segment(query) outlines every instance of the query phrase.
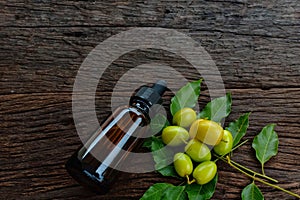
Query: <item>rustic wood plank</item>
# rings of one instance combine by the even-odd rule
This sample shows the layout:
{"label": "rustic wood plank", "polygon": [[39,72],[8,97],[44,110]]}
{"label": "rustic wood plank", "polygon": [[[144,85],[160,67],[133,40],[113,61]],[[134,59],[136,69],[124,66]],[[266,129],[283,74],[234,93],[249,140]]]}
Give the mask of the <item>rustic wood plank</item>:
{"label": "rustic wood plank", "polygon": [[[2,120],[0,139],[1,143],[0,156],[1,167],[0,176],[1,194],[10,199],[22,194],[31,199],[45,199],[49,198],[64,199],[90,198],[95,199],[99,197],[83,188],[68,176],[64,168],[65,161],[80,144],[72,119],[71,104],[71,93],[48,94],[28,94],[1,95],[1,106],[0,111]],[[246,138],[252,140],[266,123],[277,123],[276,131],[278,132],[280,141],[279,155],[266,164],[266,173],[279,180],[281,186],[300,194],[300,163],[298,150],[300,146],[299,126],[300,90],[296,89],[273,89],[269,90],[253,89],[230,89],[233,96],[233,111],[226,124],[236,118],[243,113],[251,111],[250,127]],[[138,199],[149,186],[156,182],[165,181],[178,182],[172,179],[162,177],[154,172],[144,174],[123,174],[110,193],[100,197],[104,199],[118,198],[123,199]],[[233,199],[239,198],[240,192],[243,187],[249,180],[224,164],[220,163],[220,178],[214,199],[220,199],[224,198]],[[255,170],[260,170],[259,164],[255,159],[255,155],[249,143],[235,153],[234,159],[246,165]],[[267,200],[275,195],[283,199],[291,199],[287,195],[262,185],[262,190]],[[104,103],[97,105],[99,113],[107,113],[110,109],[105,99]],[[201,107],[209,100],[208,91],[204,91],[201,100]],[[165,97],[167,103],[172,93],[168,93]]]}
{"label": "rustic wood plank", "polygon": [[[0,57],[1,61],[0,76],[0,94],[19,93],[52,92],[71,92],[77,71],[86,56],[95,46],[108,37],[112,35],[120,32],[120,28],[50,28],[28,29],[4,28],[1,32],[1,36]],[[209,53],[217,65],[227,88],[262,88],[266,89],[274,87],[300,87],[300,72],[299,68],[300,62],[300,44],[292,39],[285,38],[263,38],[258,36],[248,35],[237,35],[230,33],[222,33],[206,31],[194,31],[188,34],[187,30],[182,30],[202,45]],[[195,78],[200,75],[196,74],[194,69],[184,60],[168,52],[151,50],[147,51],[140,51],[138,50],[122,56],[111,65],[108,69],[111,73],[116,73],[115,67],[126,69],[130,69],[140,64],[156,61],[156,62],[167,63],[185,75],[190,78]],[[119,78],[108,74],[110,79],[115,80]],[[72,36],[77,32],[82,32],[80,36]]]}
{"label": "rustic wood plank", "polygon": [[215,30],[222,33],[229,32],[246,35],[257,35],[269,37],[288,37],[298,39],[300,34],[296,27],[299,27],[299,2],[296,0],[274,1],[262,2],[254,0],[248,1],[240,0],[190,1],[164,1],[160,2],[152,1],[121,1],[117,2],[113,1],[98,2],[72,1],[65,2],[57,1],[46,2],[40,1],[35,1],[26,3],[16,0],[1,2],[2,11],[0,20],[0,26],[7,27],[62,27],[85,26],[89,27],[96,26],[123,27],[134,26],[145,26],[149,27],[153,26],[175,28],[187,28],[191,30]]}
{"label": "rustic wood plank", "polygon": [[[299,0],[285,0],[260,2],[255,0],[247,1],[242,0],[184,1],[117,1],[96,2],[92,1],[26,1],[9,0],[0,2],[0,143],[0,194],[2,199],[23,199],[138,199],[151,184],[162,181],[176,182],[175,180],[162,177],[155,173],[137,174],[122,174],[112,191],[108,194],[100,197],[84,189],[68,176],[64,168],[65,161],[80,144],[74,125],[72,114],[71,92],[77,71],[84,59],[93,48],[108,37],[134,27],[161,27],[175,29],[188,35],[198,42],[209,52],[219,69],[226,88],[233,93],[233,112],[225,124],[236,118],[242,113],[251,111],[249,134],[245,138],[252,139],[266,123],[278,123],[276,129],[280,138],[279,155],[266,164],[266,173],[281,181],[281,186],[300,194],[299,130],[300,86],[300,30]],[[167,63],[178,70],[189,79],[197,79],[199,76],[187,62],[167,52],[152,50],[132,52],[121,57],[109,67],[105,76],[99,82],[96,101],[99,120],[103,119],[110,110],[109,106],[112,88],[122,73],[114,73],[118,69],[123,72],[137,65],[149,62],[158,61]],[[240,191],[250,181],[224,164],[220,164],[220,178],[217,191],[213,199],[240,199]],[[255,156],[250,144],[242,147],[235,155],[236,160],[256,170],[260,170],[258,162],[254,162]],[[260,185],[266,199],[292,199],[282,192]],[[200,104],[200,108],[210,99],[205,85]],[[165,106],[167,106],[172,95],[169,91],[165,97]],[[124,96],[130,95],[132,91],[124,89],[119,95]]]}

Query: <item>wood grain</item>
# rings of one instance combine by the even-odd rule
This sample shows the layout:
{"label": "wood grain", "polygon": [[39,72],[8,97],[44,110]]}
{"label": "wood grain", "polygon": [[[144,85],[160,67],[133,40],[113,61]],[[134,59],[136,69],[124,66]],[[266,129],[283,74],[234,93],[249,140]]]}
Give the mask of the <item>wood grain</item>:
{"label": "wood grain", "polygon": [[[122,173],[111,192],[106,195],[98,196],[78,185],[65,171],[64,164],[81,143],[76,131],[72,115],[72,91],[77,72],[81,64],[90,51],[101,42],[113,35],[134,27],[160,27],[174,29],[186,34],[201,44],[213,58],[222,76],[227,91],[231,91],[233,98],[232,113],[226,121],[226,125],[243,113],[251,111],[250,126],[246,138],[251,140],[267,123],[277,123],[276,129],[280,140],[278,155],[266,164],[266,173],[279,181],[279,185],[300,195],[300,134],[300,58],[300,3],[296,0],[272,0],[268,2],[235,0],[199,1],[165,1],[161,2],[151,1],[108,1],[104,2],[84,1],[31,1],[25,2],[12,0],[0,2],[0,143],[0,191],[1,199],[139,199],[149,186],[155,183],[166,181],[177,183],[174,179],[162,177],[156,173],[132,174]],[[136,66],[155,61],[166,63],[175,68],[191,81],[200,77],[188,62],[168,52],[150,49],[134,51],[120,57],[109,66],[97,89],[96,108],[100,122],[110,111],[110,101],[113,86],[123,73]],[[219,181],[213,199],[240,199],[240,191],[251,181],[223,163],[219,163]],[[249,142],[236,152],[233,159],[259,172],[260,168]],[[294,199],[284,193],[263,185],[259,185],[266,199]],[[200,102],[200,109],[211,99],[204,84]],[[164,107],[168,106],[172,93],[168,92],[164,98]],[[125,89],[117,95],[124,96],[130,95],[130,90]],[[161,76],[168,76],[167,72]]]}

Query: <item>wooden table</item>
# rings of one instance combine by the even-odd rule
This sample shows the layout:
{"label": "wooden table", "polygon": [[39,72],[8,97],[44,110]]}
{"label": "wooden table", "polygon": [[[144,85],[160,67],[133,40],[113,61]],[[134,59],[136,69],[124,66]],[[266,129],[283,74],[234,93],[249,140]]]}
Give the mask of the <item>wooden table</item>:
{"label": "wooden table", "polygon": [[[76,74],[81,64],[90,51],[101,42],[113,35],[134,27],[159,27],[173,29],[186,34],[201,44],[213,58],[222,76],[227,91],[231,91],[233,98],[232,113],[224,125],[237,118],[240,114],[251,111],[250,125],[246,138],[251,141],[264,125],[275,122],[280,141],[278,156],[270,160],[265,166],[267,174],[280,181],[279,185],[300,195],[300,125],[300,4],[298,0],[259,1],[229,0],[201,1],[168,1],[161,3],[154,1],[135,2],[125,1],[116,2],[74,1],[37,1],[22,3],[15,0],[0,2],[0,122],[0,166],[0,199],[139,199],[149,186],[161,181],[177,182],[172,179],[165,178],[154,172],[142,174],[122,174],[109,194],[102,196],[97,196],[77,184],[65,171],[64,164],[81,143],[75,128],[72,115],[72,89]],[[127,70],[143,61],[163,60],[174,63],[190,81],[199,77],[187,62],[180,60],[174,61],[176,56],[153,50],[145,50],[132,52],[116,60],[110,67],[104,79],[99,82],[97,106],[97,112],[100,122],[110,110],[109,102],[113,86],[120,76],[114,72],[117,67]],[[223,163],[219,163],[219,182],[213,199],[240,199],[241,189],[252,181]],[[235,153],[234,159],[259,172],[260,166],[249,141]],[[284,193],[258,183],[266,199],[294,199]],[[200,108],[209,100],[207,88],[204,85]],[[172,94],[168,93],[164,98],[166,107]]]}

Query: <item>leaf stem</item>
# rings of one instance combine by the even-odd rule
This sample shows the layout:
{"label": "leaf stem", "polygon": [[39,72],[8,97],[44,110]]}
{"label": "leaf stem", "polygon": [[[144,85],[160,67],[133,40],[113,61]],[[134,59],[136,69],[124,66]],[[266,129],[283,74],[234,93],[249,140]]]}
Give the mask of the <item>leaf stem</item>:
{"label": "leaf stem", "polygon": [[259,176],[274,182],[277,183],[279,182],[277,180],[263,174],[258,173],[238,163],[232,160],[231,159],[231,163],[235,165],[240,168],[241,168],[246,171],[253,173],[253,176]]}
{"label": "leaf stem", "polygon": [[[261,171],[264,173],[261,174],[250,169],[238,163],[233,161],[232,159],[231,161],[232,163],[237,166],[245,170],[246,171],[250,172],[254,174],[254,176],[256,175],[264,178],[274,182],[277,183],[279,182],[277,180],[265,175],[264,170]],[[249,141],[248,139],[244,141],[239,144],[233,148],[232,148],[231,152],[232,152]],[[217,156],[217,160],[216,158],[215,162],[220,159],[224,158],[225,155],[224,155],[220,157],[216,155]],[[263,167],[261,168],[263,169]]]}
{"label": "leaf stem", "polygon": [[197,181],[194,179],[190,181],[188,174],[187,176],[186,174],[187,182],[189,185],[195,182]]}
{"label": "leaf stem", "polygon": [[245,175],[251,178],[256,181],[258,181],[264,184],[272,187],[282,191],[292,196],[296,197],[300,199],[300,196],[299,195],[278,186],[265,181],[261,179],[249,174],[233,164],[231,161],[229,156],[227,156],[227,162],[224,158],[222,159],[223,161],[228,163],[229,165]]}
{"label": "leaf stem", "polygon": [[[232,149],[230,152],[231,153],[238,148],[243,145],[247,142],[248,142],[248,139],[244,141],[235,147],[233,148]],[[215,155],[217,158],[217,159],[213,161],[216,162],[220,159],[225,157],[224,156],[228,155],[226,154],[225,154],[221,156]]]}
{"label": "leaf stem", "polygon": [[[257,176],[259,176],[263,178],[267,179],[276,183],[278,183],[278,181],[277,180],[265,175],[261,174],[250,169],[232,160],[230,160],[232,164],[233,164],[238,167],[243,169],[244,170],[252,173],[254,177]],[[218,156],[214,154],[214,155],[218,157],[217,159],[221,159],[221,160],[226,162],[226,160],[223,156],[221,157]]]}
{"label": "leaf stem", "polygon": [[183,181],[177,186],[180,186],[186,183],[184,182],[186,181]]}
{"label": "leaf stem", "polygon": [[232,148],[231,152],[235,150],[246,143],[247,142],[250,140],[248,139],[244,141],[239,144],[233,148]]}
{"label": "leaf stem", "polygon": [[264,167],[264,163],[261,164],[262,174],[265,175]]}

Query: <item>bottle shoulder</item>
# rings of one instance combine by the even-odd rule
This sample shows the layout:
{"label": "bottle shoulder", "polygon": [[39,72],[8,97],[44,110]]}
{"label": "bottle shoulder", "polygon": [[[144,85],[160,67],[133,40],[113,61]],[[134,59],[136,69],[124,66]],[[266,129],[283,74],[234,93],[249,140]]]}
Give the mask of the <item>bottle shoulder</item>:
{"label": "bottle shoulder", "polygon": [[126,106],[121,106],[116,109],[112,112],[114,116],[115,115],[121,113],[130,113],[134,114],[138,116],[145,116],[145,114],[146,113],[142,112],[142,110],[135,106],[132,106],[128,105]]}

